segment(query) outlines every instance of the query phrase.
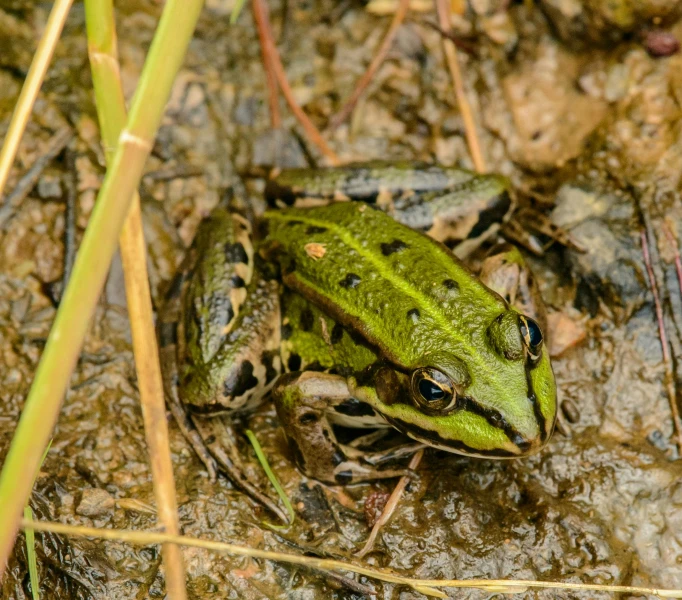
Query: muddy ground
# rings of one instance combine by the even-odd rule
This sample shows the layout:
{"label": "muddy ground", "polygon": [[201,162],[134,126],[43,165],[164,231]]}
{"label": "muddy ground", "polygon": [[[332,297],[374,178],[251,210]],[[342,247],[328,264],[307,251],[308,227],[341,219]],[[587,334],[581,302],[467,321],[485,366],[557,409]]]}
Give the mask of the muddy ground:
{"label": "muddy ground", "polygon": [[[421,578],[518,578],[682,588],[682,461],[676,448],[652,297],[642,259],[640,230],[647,229],[674,358],[682,355],[682,304],[666,225],[675,237],[682,235],[682,203],[678,192],[682,170],[682,56],[674,50],[682,35],[678,2],[472,1],[454,3],[453,29],[471,52],[460,52],[489,169],[511,177],[521,205],[533,205],[571,233],[584,252],[557,244],[531,259],[549,306],[555,370],[562,404],[561,426],[546,451],[525,461],[497,462],[428,451],[399,508],[365,562]],[[230,0],[209,0],[179,77],[141,187],[155,302],[202,219],[231,187],[258,206],[264,168],[324,163],[285,108],[282,131],[270,130],[265,81],[255,27],[248,9],[229,27]],[[11,192],[0,207],[0,452],[6,451],[55,311],[53,301],[71,257],[64,225],[74,218],[78,242],[104,175],[85,47],[83,6],[75,4],[17,161],[11,191],[41,155],[54,154],[25,193]],[[31,502],[37,517],[103,527],[145,529],[155,527],[154,504],[119,264],[115,261]],[[266,515],[224,478],[213,484],[173,423],[170,437],[184,534],[278,550],[350,558],[368,536],[366,501],[392,489],[393,481],[334,489],[301,477],[287,454],[271,405],[243,421],[256,432],[298,511],[296,524],[278,534],[261,525]],[[327,138],[344,161],[378,158],[422,159],[470,167],[460,118],[444,65],[434,12],[413,12],[400,30],[390,54],[349,122]],[[387,2],[296,0],[270,5],[281,52],[297,99],[322,130],[371,59],[391,17],[374,14]],[[42,598],[162,598],[164,594],[158,549],[37,535]],[[331,580],[296,568],[187,549],[188,587],[193,598],[360,598]],[[9,0],[0,7],[0,124],[5,128],[50,5]],[[160,10],[159,1],[117,2],[120,59],[126,92],[133,91]],[[29,598],[24,547],[21,537],[2,587],[2,598]],[[418,592],[359,579],[381,598],[419,598]],[[517,598],[608,598],[608,594],[527,590]],[[248,472],[268,489],[250,448],[240,440]],[[478,599],[500,597],[476,590],[458,590],[449,597]]]}

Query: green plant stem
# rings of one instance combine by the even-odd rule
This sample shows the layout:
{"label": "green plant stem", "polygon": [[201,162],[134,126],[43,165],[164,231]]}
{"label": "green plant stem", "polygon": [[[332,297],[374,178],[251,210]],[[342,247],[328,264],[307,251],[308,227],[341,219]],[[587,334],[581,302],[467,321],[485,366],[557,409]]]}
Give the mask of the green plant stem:
{"label": "green plant stem", "polygon": [[64,395],[66,391],[117,244],[118,237],[143,171],[145,162],[151,150],[175,76],[182,63],[202,6],[201,0],[168,0],[155,35],[131,106],[130,115],[101,188],[75,262],[71,278],[65,291],[0,476],[0,577],[4,571],[16,534],[23,508],[30,493],[32,476],[36,472],[41,456],[56,422]]}
{"label": "green plant stem", "polygon": [[[159,519],[167,533],[180,534],[177,510],[177,504],[166,417],[165,404],[146,263],[146,252],[138,191],[133,194],[131,207],[120,235],[120,247],[139,389],[148,448],[150,453],[153,484],[158,508]],[[111,163],[121,132],[126,124],[126,111],[118,61],[113,0],[85,0],[85,8],[89,54],[97,109],[107,162]],[[187,596],[185,585],[185,571],[181,548],[170,543],[162,547],[166,585],[170,600],[185,600]]]}

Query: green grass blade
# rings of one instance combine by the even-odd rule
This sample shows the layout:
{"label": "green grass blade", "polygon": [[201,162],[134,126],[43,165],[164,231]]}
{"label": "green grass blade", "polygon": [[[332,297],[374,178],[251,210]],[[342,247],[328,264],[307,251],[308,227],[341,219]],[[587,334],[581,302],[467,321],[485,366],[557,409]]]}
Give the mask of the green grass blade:
{"label": "green grass blade", "polygon": [[[286,527],[290,526],[294,523],[295,513],[292,505],[288,497],[279,482],[276,476],[272,470],[259,442],[254,433],[249,428],[245,432],[251,444],[262,467],[285,507],[289,516],[289,522]],[[276,529],[281,529],[285,526],[278,526],[266,523],[270,527]]]}
{"label": "green grass blade", "polygon": [[[39,600],[39,586],[37,566],[37,558],[35,548],[35,535],[33,529],[26,528],[25,532],[28,566],[31,589],[33,600]],[[30,507],[26,506],[24,509],[24,519],[28,521],[33,521],[33,514]]]}
{"label": "green grass blade", "polygon": [[53,430],[95,308],[112,258],[116,249],[119,235],[151,149],[176,75],[182,63],[203,3],[199,0],[167,0],[131,104],[130,115],[99,193],[78,253],[69,282],[62,299],[0,474],[0,578],[4,572],[15,538],[22,512],[31,492],[31,477],[37,471],[40,458]]}
{"label": "green grass blade", "polygon": [[231,25],[235,24],[247,0],[238,0],[231,13],[229,21]]}

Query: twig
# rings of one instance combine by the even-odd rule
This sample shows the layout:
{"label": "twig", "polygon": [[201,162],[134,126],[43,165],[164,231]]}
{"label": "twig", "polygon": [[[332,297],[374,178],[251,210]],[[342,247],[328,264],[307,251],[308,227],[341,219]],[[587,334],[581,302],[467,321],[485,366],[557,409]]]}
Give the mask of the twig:
{"label": "twig", "polygon": [[459,37],[451,31],[443,30],[438,24],[429,20],[425,20],[421,22],[426,26],[438,32],[441,36],[450,40],[454,43],[457,48],[473,56],[476,54],[476,48],[472,40],[467,40]]}
{"label": "twig", "polygon": [[[154,324],[139,195],[135,190],[130,208],[119,238],[136,368],[147,444],[149,449],[153,483],[160,522],[168,533],[176,534],[180,533],[165,405],[164,391]],[[89,59],[92,69],[97,111],[108,165],[112,162],[119,138],[126,124],[126,107],[120,75],[113,4],[112,0],[85,0]],[[171,600],[186,600],[185,571],[181,548],[167,543],[162,550],[168,596]]]}
{"label": "twig", "polygon": [[76,238],[77,204],[78,200],[77,183],[77,177],[75,159],[75,152],[71,149],[67,149],[65,159],[67,173],[65,181],[66,193],[66,197],[64,217],[64,263],[62,281],[62,290],[65,288],[71,275],[77,249]]}
{"label": "twig", "polygon": [[263,32],[262,42],[265,48],[264,53],[270,56],[272,68],[280,88],[290,108],[299,122],[302,126],[311,142],[315,144],[332,165],[337,165],[341,162],[337,155],[329,146],[313,123],[296,102],[289,84],[278,52],[276,48],[268,15],[268,10],[264,0],[253,0],[253,11],[259,30]]}
{"label": "twig", "polygon": [[[456,45],[450,40],[443,37],[442,43],[447,65],[450,72],[457,101],[464,125],[469,150],[475,169],[480,173],[486,172],[486,167],[477,134],[475,121],[472,109],[467,98],[458,61]],[[448,0],[435,0],[436,8],[440,27],[447,32],[451,27],[449,20],[448,5]]]}
{"label": "twig", "polygon": [[264,27],[265,20],[260,18],[257,14],[258,8],[254,1],[252,8],[256,22],[259,37],[263,63],[266,76],[266,81],[268,92],[268,102],[272,129],[279,129],[281,126],[281,115],[279,106],[278,87],[277,80],[273,64],[273,58],[271,54],[271,47],[267,42],[267,34]]}
{"label": "twig", "polygon": [[0,154],[0,197],[3,192],[22,137],[56,45],[62,30],[73,0],[56,0],[50,13],[43,36],[38,45],[14,111]]}
{"label": "twig", "polygon": [[665,371],[665,383],[669,399],[670,407],[677,439],[678,453],[682,456],[682,423],[680,419],[671,360],[669,346],[666,333],[662,307],[654,274],[651,262],[648,244],[648,237],[645,230],[641,230],[641,234],[642,253],[655,305],[655,310],[657,321]]}
{"label": "twig", "polygon": [[[386,524],[393,514],[402,496],[404,490],[410,479],[410,475],[403,475],[400,479],[390,496],[379,518],[375,523],[366,542],[361,550],[354,555],[361,559],[367,554],[372,551],[376,538],[381,528]],[[409,464],[409,469],[414,471],[420,463],[424,453],[423,447],[415,453]]]}
{"label": "twig", "polygon": [[46,147],[36,159],[31,166],[21,178],[10,194],[7,195],[0,210],[0,225],[3,225],[15,208],[18,207],[35,186],[39,179],[43,171],[56,156],[62,151],[72,138],[74,134],[70,127],[66,126],[56,132],[46,145]]}
{"label": "twig", "polygon": [[673,249],[674,255],[674,259],[680,292],[682,297],[682,261],[680,256],[679,245],[665,219],[662,221],[662,228],[665,235]]}
{"label": "twig", "polygon": [[155,532],[107,529],[67,525],[60,523],[41,521],[28,521],[21,520],[21,528],[79,537],[88,537],[107,540],[114,540],[139,545],[171,543],[209,550],[215,552],[262,559],[291,564],[295,564],[326,571],[342,571],[353,572],[385,582],[401,584],[427,591],[436,591],[429,588],[447,587],[458,588],[476,588],[498,592],[502,589],[511,591],[522,592],[529,588],[598,591],[636,595],[655,595],[665,598],[682,598],[682,589],[668,589],[561,582],[528,580],[504,580],[468,579],[460,580],[418,579],[401,576],[387,570],[378,570],[333,559],[327,559],[263,550],[232,544],[183,536],[179,536]]}
{"label": "twig", "polygon": [[358,82],[351,95],[344,105],[330,120],[328,127],[328,131],[334,131],[347,119],[354,109],[357,102],[372,80],[385,59],[390,49],[399,28],[408,13],[410,0],[400,0],[397,10],[383,40],[369,66]]}

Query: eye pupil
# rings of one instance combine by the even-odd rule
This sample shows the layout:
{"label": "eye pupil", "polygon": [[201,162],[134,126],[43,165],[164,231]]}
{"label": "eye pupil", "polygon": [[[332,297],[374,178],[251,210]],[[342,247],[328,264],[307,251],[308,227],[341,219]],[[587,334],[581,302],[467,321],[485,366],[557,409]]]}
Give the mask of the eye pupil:
{"label": "eye pupil", "polygon": [[445,391],[433,382],[426,379],[422,379],[418,385],[420,393],[425,400],[430,401],[436,401],[441,400],[446,396]]}
{"label": "eye pupil", "polygon": [[523,316],[519,317],[519,326],[521,334],[526,345],[533,354],[537,354],[538,353],[543,342],[543,336],[540,327],[533,319]]}
{"label": "eye pupil", "polygon": [[527,319],[528,328],[530,343],[533,346],[537,346],[541,344],[543,340],[542,333],[539,326],[535,321],[531,319]]}

